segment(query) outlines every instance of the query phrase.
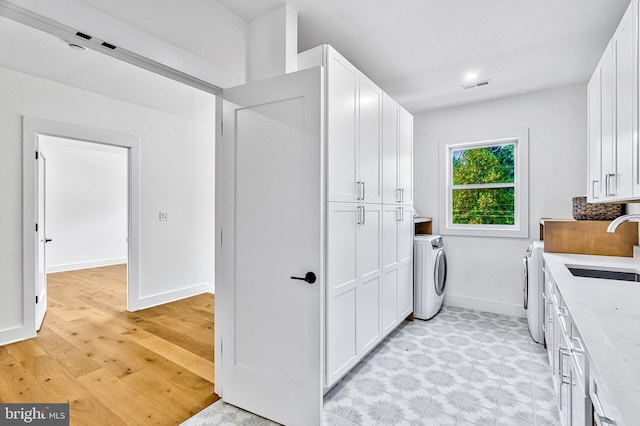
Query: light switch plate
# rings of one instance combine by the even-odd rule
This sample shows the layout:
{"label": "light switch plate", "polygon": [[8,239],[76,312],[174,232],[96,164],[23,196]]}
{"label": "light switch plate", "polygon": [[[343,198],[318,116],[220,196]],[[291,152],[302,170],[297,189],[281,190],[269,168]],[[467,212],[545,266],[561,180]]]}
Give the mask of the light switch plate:
{"label": "light switch plate", "polygon": [[159,216],[159,220],[162,221],[169,221],[169,213],[167,212],[160,211]]}

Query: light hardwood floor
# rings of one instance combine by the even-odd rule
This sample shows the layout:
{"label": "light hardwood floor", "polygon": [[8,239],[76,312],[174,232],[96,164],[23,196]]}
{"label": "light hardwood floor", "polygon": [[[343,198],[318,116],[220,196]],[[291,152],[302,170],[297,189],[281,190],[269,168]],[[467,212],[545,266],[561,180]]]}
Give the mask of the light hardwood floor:
{"label": "light hardwood floor", "polygon": [[70,402],[71,425],[177,425],[218,399],[213,390],[213,333],[214,295],[202,295],[132,313],[126,312],[126,265],[111,266],[48,275],[49,306],[42,328],[36,338],[0,347],[0,402]]}

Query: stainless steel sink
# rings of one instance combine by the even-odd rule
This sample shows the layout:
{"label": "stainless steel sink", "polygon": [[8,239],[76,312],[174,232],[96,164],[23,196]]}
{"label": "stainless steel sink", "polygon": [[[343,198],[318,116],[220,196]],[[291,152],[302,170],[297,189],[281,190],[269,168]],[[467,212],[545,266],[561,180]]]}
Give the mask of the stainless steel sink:
{"label": "stainless steel sink", "polygon": [[626,281],[636,282],[640,282],[640,274],[631,270],[608,270],[566,265],[572,275],[579,277],[584,277],[606,279]]}

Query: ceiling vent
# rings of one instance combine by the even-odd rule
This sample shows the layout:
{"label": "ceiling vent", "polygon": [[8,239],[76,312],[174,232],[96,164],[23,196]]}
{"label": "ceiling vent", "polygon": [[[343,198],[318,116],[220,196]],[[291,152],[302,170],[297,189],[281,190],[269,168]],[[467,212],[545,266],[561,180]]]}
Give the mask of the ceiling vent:
{"label": "ceiling vent", "polygon": [[460,86],[464,89],[470,89],[480,87],[487,86],[491,84],[491,80],[489,79],[484,79],[486,80],[475,81],[477,82],[464,83]]}

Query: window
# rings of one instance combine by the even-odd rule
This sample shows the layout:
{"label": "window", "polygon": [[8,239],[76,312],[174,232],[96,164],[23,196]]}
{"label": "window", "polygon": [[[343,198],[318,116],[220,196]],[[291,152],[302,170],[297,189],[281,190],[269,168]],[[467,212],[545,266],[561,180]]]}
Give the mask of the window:
{"label": "window", "polygon": [[515,131],[497,132],[482,137],[466,140],[440,141],[441,174],[440,203],[442,220],[440,230],[442,234],[511,237],[528,238],[528,129],[520,129]]}

